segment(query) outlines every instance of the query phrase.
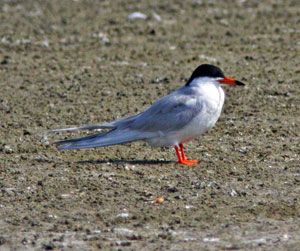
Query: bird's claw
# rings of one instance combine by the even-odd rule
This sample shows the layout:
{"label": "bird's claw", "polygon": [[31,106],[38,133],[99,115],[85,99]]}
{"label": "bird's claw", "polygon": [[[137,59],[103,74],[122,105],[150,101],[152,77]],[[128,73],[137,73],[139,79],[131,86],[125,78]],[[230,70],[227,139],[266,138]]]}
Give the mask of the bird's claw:
{"label": "bird's claw", "polygon": [[197,160],[192,160],[184,159],[186,160],[182,160],[178,161],[178,163],[183,165],[192,166],[200,162]]}

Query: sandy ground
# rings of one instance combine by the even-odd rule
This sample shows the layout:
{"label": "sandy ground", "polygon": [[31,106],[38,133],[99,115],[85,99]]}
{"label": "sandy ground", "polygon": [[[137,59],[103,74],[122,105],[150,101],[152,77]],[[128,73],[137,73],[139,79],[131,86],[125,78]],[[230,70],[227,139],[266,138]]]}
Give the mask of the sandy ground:
{"label": "sandy ground", "polygon": [[[0,242],[0,250],[91,250],[100,248],[110,250],[300,250],[300,204],[299,131],[300,118],[299,39],[300,8],[298,1],[138,1],[34,1],[0,0]],[[177,165],[173,149],[151,148],[143,143],[89,150],[59,152],[49,142],[76,135],[45,135],[46,130],[60,127],[102,122],[140,111],[158,98],[184,84],[194,68],[202,63],[217,64],[228,74],[246,83],[245,88],[226,88],[227,97],[223,113],[215,128],[206,135],[187,144],[188,157],[201,159],[201,163],[193,168]],[[138,10],[147,15],[146,19],[129,20],[128,15]],[[159,195],[165,199],[161,204],[152,203]]]}

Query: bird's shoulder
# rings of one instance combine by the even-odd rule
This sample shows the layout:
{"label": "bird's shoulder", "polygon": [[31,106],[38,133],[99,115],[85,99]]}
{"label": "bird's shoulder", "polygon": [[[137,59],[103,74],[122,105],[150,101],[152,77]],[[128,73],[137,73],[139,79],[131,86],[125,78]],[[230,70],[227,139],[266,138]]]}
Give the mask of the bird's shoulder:
{"label": "bird's shoulder", "polygon": [[163,97],[158,100],[152,105],[147,109],[144,111],[147,113],[168,113],[173,111],[177,112],[181,110],[190,109],[191,107],[195,108],[197,106],[201,105],[202,101],[201,97],[199,95],[198,96],[196,91],[190,88],[188,88],[182,87],[171,93],[170,94]]}

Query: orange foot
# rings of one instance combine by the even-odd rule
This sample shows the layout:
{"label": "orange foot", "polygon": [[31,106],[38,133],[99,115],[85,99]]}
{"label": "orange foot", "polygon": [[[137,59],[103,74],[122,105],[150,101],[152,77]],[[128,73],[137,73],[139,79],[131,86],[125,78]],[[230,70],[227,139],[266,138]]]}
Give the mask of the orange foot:
{"label": "orange foot", "polygon": [[179,160],[178,163],[183,165],[192,166],[195,164],[199,163],[199,161],[197,160],[190,160],[187,159],[183,160]]}

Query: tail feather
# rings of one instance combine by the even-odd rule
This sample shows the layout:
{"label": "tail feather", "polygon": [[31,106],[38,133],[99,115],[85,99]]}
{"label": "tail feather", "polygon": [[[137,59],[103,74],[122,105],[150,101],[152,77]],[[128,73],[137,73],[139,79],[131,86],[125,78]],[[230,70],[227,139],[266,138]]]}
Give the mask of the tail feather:
{"label": "tail feather", "polygon": [[97,134],[90,135],[85,137],[70,139],[55,142],[59,150],[83,149],[89,148],[109,146],[112,145],[121,144],[138,140],[142,140],[146,138],[145,136],[138,132],[134,131],[127,131],[113,130],[108,132]]}
{"label": "tail feather", "polygon": [[108,123],[104,123],[106,124],[99,124],[89,125],[85,125],[78,127],[73,127],[67,128],[55,129],[49,131],[53,133],[60,132],[73,132],[85,130],[89,130],[106,129],[111,129],[115,127]]}
{"label": "tail feather", "polygon": [[85,125],[77,127],[64,128],[58,129],[54,129],[49,131],[50,133],[63,132],[72,132],[86,130],[108,129],[113,129],[121,127],[127,127],[128,123],[129,123],[135,118],[140,115],[138,114],[133,116],[117,119],[115,120],[110,122],[99,124]]}

